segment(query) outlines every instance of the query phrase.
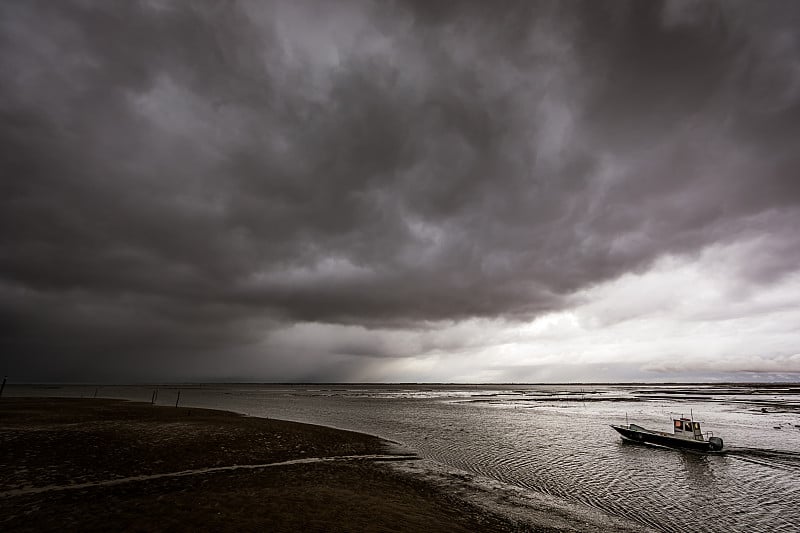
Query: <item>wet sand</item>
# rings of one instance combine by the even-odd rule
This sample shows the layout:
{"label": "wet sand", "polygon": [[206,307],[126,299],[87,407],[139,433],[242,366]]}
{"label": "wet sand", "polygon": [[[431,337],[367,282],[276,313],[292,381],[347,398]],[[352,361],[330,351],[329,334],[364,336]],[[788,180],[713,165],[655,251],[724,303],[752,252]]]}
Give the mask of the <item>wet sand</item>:
{"label": "wet sand", "polygon": [[[613,529],[614,524],[559,510],[554,516],[546,505],[517,509],[517,516],[490,512],[463,489],[449,490],[448,478],[430,479],[388,443],[373,436],[312,425],[242,416],[227,412],[202,409],[166,407],[114,400],[1,398],[0,407],[0,531],[82,530],[160,531],[207,530],[324,531],[574,531]],[[401,468],[391,460],[402,460]]]}

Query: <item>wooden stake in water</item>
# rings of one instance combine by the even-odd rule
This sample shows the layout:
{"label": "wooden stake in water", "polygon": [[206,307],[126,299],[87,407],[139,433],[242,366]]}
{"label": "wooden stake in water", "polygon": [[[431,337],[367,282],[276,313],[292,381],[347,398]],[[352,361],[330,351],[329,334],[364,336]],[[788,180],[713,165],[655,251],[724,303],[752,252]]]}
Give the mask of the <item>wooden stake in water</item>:
{"label": "wooden stake in water", "polygon": [[151,405],[154,405],[156,396],[156,390],[154,390],[151,397]]}
{"label": "wooden stake in water", "polygon": [[7,376],[4,376],[2,383],[2,385],[0,385],[0,397],[2,397],[2,394],[7,380]]}
{"label": "wooden stake in water", "polygon": [[175,407],[176,407],[177,409],[180,398],[181,391],[179,390],[178,389],[177,399],[176,397]]}

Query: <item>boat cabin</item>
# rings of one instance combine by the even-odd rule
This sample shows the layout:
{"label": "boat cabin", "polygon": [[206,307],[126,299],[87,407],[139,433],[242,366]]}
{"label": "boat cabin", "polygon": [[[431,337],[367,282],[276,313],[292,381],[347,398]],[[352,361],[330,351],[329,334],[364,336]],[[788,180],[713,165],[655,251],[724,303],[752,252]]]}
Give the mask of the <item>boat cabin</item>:
{"label": "boat cabin", "polygon": [[678,419],[673,419],[673,433],[675,437],[701,441],[705,440],[701,431],[700,423],[687,418],[682,418]]}

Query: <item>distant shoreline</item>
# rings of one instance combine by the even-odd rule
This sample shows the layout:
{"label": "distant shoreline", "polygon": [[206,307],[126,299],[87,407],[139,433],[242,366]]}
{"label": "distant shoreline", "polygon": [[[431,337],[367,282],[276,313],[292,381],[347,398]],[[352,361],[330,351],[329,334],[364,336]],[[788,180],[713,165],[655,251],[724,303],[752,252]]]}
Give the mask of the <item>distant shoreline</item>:
{"label": "distant shoreline", "polygon": [[177,387],[222,386],[236,385],[253,386],[263,385],[267,386],[312,387],[326,386],[347,387],[365,386],[370,387],[391,387],[404,386],[423,387],[427,386],[436,387],[482,387],[501,386],[505,387],[530,386],[689,386],[719,386],[776,388],[790,386],[800,386],[800,379],[793,381],[691,381],[681,382],[677,381],[602,382],[468,382],[272,382],[250,381],[149,382],[149,381],[120,383],[114,382],[51,382],[47,381],[13,382],[9,381],[7,387],[20,386],[45,386],[130,387]]}

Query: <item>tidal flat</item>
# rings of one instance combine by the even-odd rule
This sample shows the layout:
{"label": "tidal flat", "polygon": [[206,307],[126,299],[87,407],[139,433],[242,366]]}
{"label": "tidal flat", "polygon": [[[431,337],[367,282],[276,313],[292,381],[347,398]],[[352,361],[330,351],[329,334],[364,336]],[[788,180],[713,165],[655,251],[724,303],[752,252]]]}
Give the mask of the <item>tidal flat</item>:
{"label": "tidal flat", "polygon": [[61,398],[1,398],[0,403],[0,500],[3,510],[0,527],[4,531],[182,531],[186,530],[347,531],[601,531],[622,526],[602,515],[572,514],[570,507],[553,502],[527,502],[528,511],[518,516],[490,512],[480,502],[480,495],[455,472],[440,472],[436,477],[420,462],[388,441],[370,435],[309,424],[246,416],[219,410],[154,405],[121,400]]}
{"label": "tidal flat", "polygon": [[[420,384],[183,384],[167,385],[10,385],[2,400],[23,397],[115,398],[154,403],[173,409],[175,405],[230,411],[256,417],[291,421],[353,431],[391,441],[420,459],[385,462],[381,467],[436,487],[436,492],[479,507],[484,516],[499,516],[518,527],[555,530],[612,531],[628,528],[670,532],[684,529],[691,515],[691,530],[714,532],[746,531],[795,532],[800,518],[800,402],[800,384]],[[689,416],[726,443],[722,453],[702,454],[625,443],[609,425],[629,421],[654,430],[670,430],[673,417]]]}

